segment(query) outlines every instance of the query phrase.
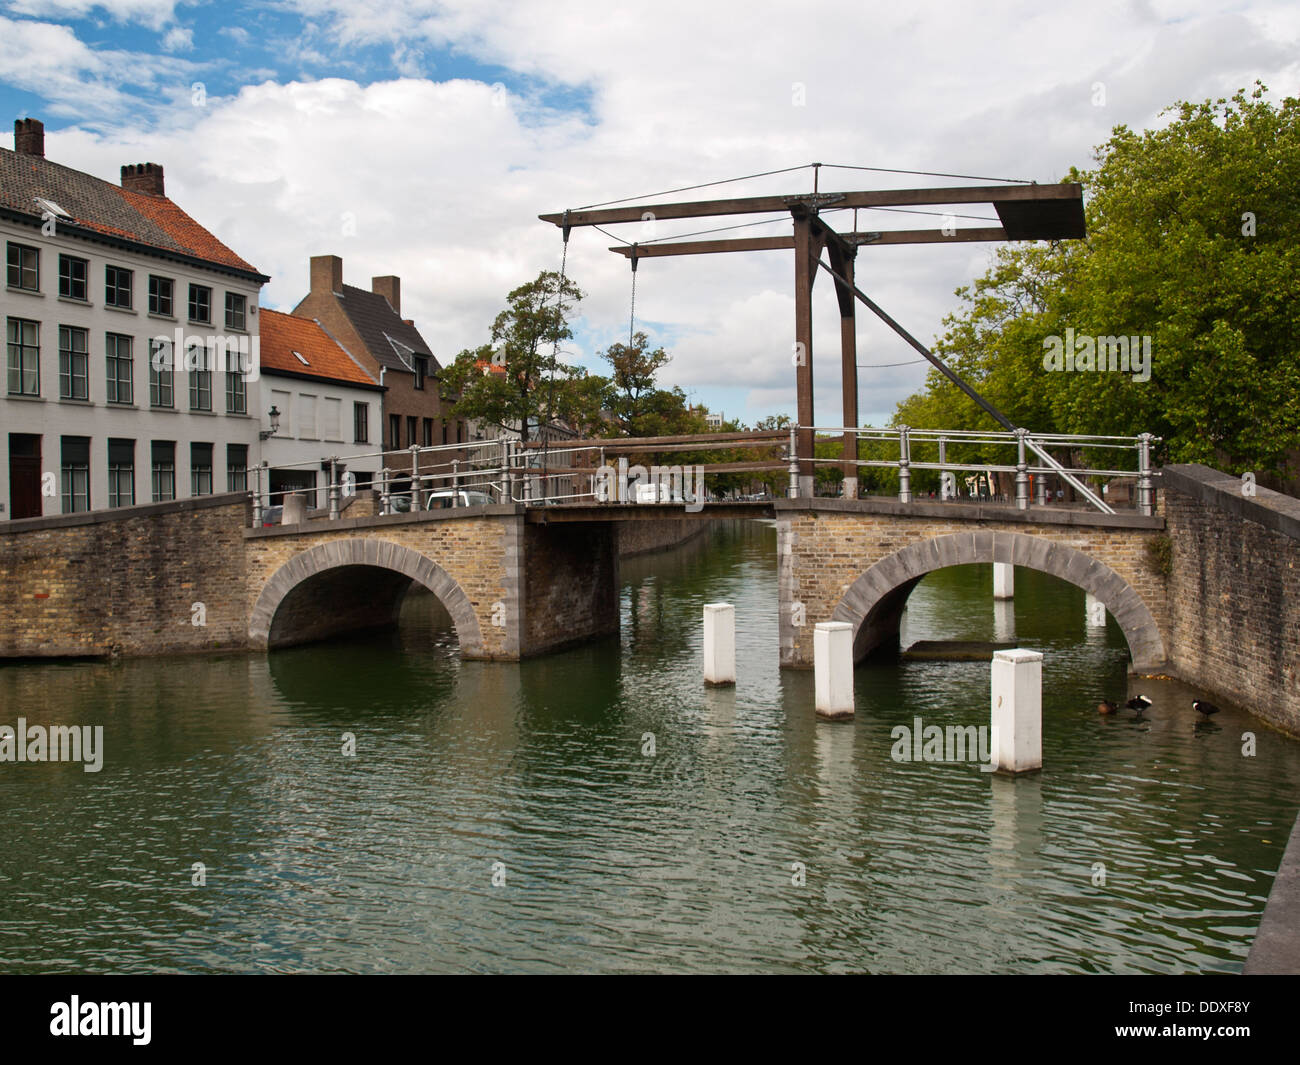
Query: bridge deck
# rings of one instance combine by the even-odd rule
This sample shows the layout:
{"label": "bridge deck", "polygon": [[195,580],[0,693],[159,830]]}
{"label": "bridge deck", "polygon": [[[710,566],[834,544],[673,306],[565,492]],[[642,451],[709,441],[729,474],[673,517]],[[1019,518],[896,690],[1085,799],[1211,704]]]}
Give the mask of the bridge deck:
{"label": "bridge deck", "polygon": [[[829,497],[765,500],[764,501],[707,503],[700,510],[689,511],[684,504],[667,503],[623,504],[568,504],[528,508],[526,521],[536,524],[610,522],[679,518],[707,520],[738,518],[772,518],[786,512],[816,510],[932,519],[937,518],[975,522],[990,521],[1153,530],[1164,529],[1164,519],[1159,516],[1145,516],[1133,511],[1120,511],[1110,516],[1093,509],[1050,506],[1020,510],[1012,504],[924,501],[903,503],[892,497],[874,497],[854,500]],[[467,513],[463,510],[442,513]]]}
{"label": "bridge deck", "polygon": [[345,529],[521,514],[529,524],[581,524],[682,519],[711,520],[773,518],[783,513],[813,511],[886,515],[907,518],[1048,525],[1156,530],[1166,527],[1162,516],[1144,516],[1133,510],[1109,515],[1090,509],[1049,506],[1021,510],[1010,504],[926,500],[903,503],[887,496],[853,500],[822,497],[710,503],[695,511],[677,503],[575,503],[528,507],[522,504],[494,504],[419,512],[349,518],[345,516],[333,522],[317,516],[297,526],[275,526],[245,530],[245,537],[283,536]]}

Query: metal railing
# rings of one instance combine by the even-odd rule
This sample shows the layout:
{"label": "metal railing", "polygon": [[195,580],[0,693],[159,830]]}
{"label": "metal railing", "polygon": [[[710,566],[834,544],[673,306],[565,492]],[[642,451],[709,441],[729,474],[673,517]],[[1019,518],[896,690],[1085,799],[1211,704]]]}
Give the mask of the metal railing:
{"label": "metal railing", "polygon": [[[814,434],[852,435],[858,441],[890,441],[898,456],[886,459],[796,458],[797,425],[790,427],[788,448],[791,497],[797,496],[800,467],[805,461],[820,466],[889,468],[899,471],[899,502],[912,502],[911,479],[912,470],[929,470],[949,474],[972,472],[979,474],[1006,473],[1014,475],[1016,508],[1029,510],[1031,477],[1037,477],[1040,493],[1039,505],[1047,505],[1042,495],[1050,476],[1071,487],[1092,507],[1109,515],[1116,511],[1080,478],[1136,478],[1136,509],[1145,516],[1155,514],[1155,489],[1151,463],[1151,447],[1161,439],[1146,432],[1135,437],[1074,434],[1034,434],[1022,428],[1013,431],[919,430],[906,425],[894,427],[814,427]],[[1092,451],[1109,450],[1135,453],[1134,468],[1066,467],[1049,453],[1049,448]],[[948,461],[946,452],[948,444],[1014,449],[1014,462]],[[937,444],[937,461],[916,461],[912,448],[919,443]],[[941,499],[955,498],[955,477],[941,477]],[[1027,452],[1032,452],[1041,462],[1030,464]]]}
{"label": "metal railing", "polygon": [[[781,450],[781,457],[763,461],[698,464],[704,474],[789,471],[788,497],[798,497],[801,470],[809,466],[854,470],[865,468],[897,470],[899,502],[913,502],[913,471],[939,471],[941,501],[960,499],[957,474],[972,474],[990,486],[994,473],[1013,476],[1015,506],[1023,511],[1031,507],[1031,483],[1036,484],[1037,506],[1048,505],[1048,479],[1070,487],[1093,508],[1110,515],[1116,511],[1083,478],[1134,478],[1137,511],[1147,516],[1155,513],[1155,491],[1150,449],[1160,438],[1145,433],[1135,437],[1031,433],[1024,429],[1009,431],[930,430],[907,427],[812,427],[815,441],[851,439],[858,458],[800,457],[797,451],[798,425],[787,430],[648,438],[626,438],[545,445],[506,438],[375,451],[290,463],[262,463],[254,467],[253,524],[260,527],[266,509],[276,498],[300,492],[325,492],[327,518],[335,521],[357,488],[355,465],[377,459],[381,463],[370,484],[378,492],[381,515],[429,508],[434,499],[446,499],[450,507],[461,507],[464,492],[481,492],[494,502],[552,506],[581,501],[636,502],[637,496],[619,492],[613,499],[597,488],[597,476],[611,455],[687,452]],[[1134,467],[1067,467],[1049,453],[1053,450],[1134,452]],[[270,490],[270,471],[309,470],[328,474],[324,486]],[[949,460],[948,448],[1005,451],[1007,462],[982,459]],[[886,445],[889,457],[861,458],[862,443]],[[708,498],[702,475],[688,503]],[[934,457],[917,457],[916,452],[934,452]]]}
{"label": "metal railing", "polygon": [[[324,492],[326,503],[325,509],[330,520],[339,518],[345,498],[353,497],[358,487],[354,467],[377,459],[382,465],[371,476],[370,486],[379,493],[381,515],[423,509],[442,494],[451,507],[462,506],[462,493],[482,492],[496,502],[518,502],[533,505],[593,497],[593,492],[551,491],[553,482],[569,480],[572,471],[556,467],[544,468],[540,460],[524,453],[517,440],[500,438],[443,445],[412,445],[408,448],[363,452],[295,462],[264,462],[251,468],[254,526],[261,526],[265,510],[290,495]],[[270,488],[270,472],[275,471],[312,471],[312,487],[287,487],[275,490]],[[550,450],[552,456],[584,451],[597,452],[597,447],[576,447]],[[314,484],[317,471],[328,474],[323,485]]]}

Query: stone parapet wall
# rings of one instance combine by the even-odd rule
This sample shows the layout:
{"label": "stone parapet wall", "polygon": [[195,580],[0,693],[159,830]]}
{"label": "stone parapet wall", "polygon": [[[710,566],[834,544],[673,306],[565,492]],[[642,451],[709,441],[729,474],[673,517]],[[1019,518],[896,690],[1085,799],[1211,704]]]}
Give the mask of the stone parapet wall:
{"label": "stone parapet wall", "polygon": [[1243,494],[1241,480],[1199,464],[1167,467],[1162,476],[1172,567],[1170,584],[1171,666],[1177,675],[1224,700],[1242,706],[1292,735],[1300,736],[1300,501],[1259,486],[1252,497]]}
{"label": "stone parapet wall", "polygon": [[246,567],[243,531],[251,512],[247,497],[237,493],[182,501],[0,523],[0,657],[141,655],[243,648],[247,643]]}

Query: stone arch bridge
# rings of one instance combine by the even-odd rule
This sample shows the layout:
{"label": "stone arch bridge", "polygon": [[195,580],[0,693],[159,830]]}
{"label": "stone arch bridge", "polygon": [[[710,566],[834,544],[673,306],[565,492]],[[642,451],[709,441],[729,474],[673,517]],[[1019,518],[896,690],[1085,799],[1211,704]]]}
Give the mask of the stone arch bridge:
{"label": "stone arch bridge", "polygon": [[1165,529],[1163,517],[1132,514],[960,505],[949,503],[900,503],[886,500],[852,501],[813,499],[782,500],[776,505],[778,530],[781,662],[787,667],[811,666],[813,626],[820,621],[844,621],[855,625],[855,658],[898,638],[900,618],[909,594],[926,574],[946,567],[974,563],[1004,563],[1045,572],[1080,587],[1105,604],[1127,638],[1134,672],[1156,671],[1165,665],[1169,643],[1165,579],[1152,565],[1148,544]]}
{"label": "stone arch bridge", "polygon": [[922,577],[935,569],[975,562],[1001,562],[1048,572],[1082,588],[1104,603],[1127,637],[1135,670],[1155,670],[1164,665],[1168,641],[1164,581],[1151,567],[1146,543],[1164,529],[1161,517],[983,505],[813,498],[759,503],[710,504],[694,514],[672,505],[577,505],[547,508],[499,505],[248,530],[244,534],[247,565],[247,642],[253,648],[275,648],[393,622],[407,589],[419,584],[434,593],[447,609],[457,630],[462,657],[510,660],[539,654],[618,631],[618,540],[646,521],[771,517],[778,526],[781,663],[793,669],[812,666],[812,629],[819,620],[844,620],[855,624],[857,657],[895,639],[906,598]]}
{"label": "stone arch bridge", "polygon": [[[0,659],[181,653],[286,646],[390,621],[413,584],[425,585],[448,606],[465,656],[514,660],[618,631],[618,547],[645,543],[655,523],[721,518],[774,518],[778,529],[781,663],[791,668],[810,665],[813,626],[837,618],[855,625],[858,654],[893,641],[906,597],[923,574],[944,566],[993,561],[1040,569],[1084,588],[1103,602],[1126,634],[1135,671],[1168,671],[1215,698],[1248,706],[1290,733],[1300,735],[1300,501],[1263,488],[1246,497],[1241,480],[1201,466],[1170,466],[1161,470],[1159,516],[929,501],[795,499],[764,503],[708,504],[694,515],[673,504],[501,506],[379,516],[364,492],[335,520],[312,520],[301,526],[252,529],[249,497],[235,494],[67,515],[0,522]],[[1152,565],[1149,544],[1162,547],[1164,575]]]}

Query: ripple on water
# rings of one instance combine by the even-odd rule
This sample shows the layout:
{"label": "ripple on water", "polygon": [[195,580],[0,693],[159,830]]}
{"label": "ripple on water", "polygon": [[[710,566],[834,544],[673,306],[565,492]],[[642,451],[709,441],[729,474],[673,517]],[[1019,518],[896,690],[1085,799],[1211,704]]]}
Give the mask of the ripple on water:
{"label": "ripple on water", "polygon": [[[1192,727],[1189,691],[1171,682],[1142,682],[1155,704],[1143,718],[1097,716],[1097,700],[1127,698],[1124,639],[1115,627],[1085,635],[1082,592],[1022,569],[1012,610],[993,615],[990,567],[963,567],[922,581],[908,602],[903,639],[990,639],[1009,624],[1045,656],[1044,773],[1012,781],[963,765],[894,762],[892,729],[913,724],[982,725],[988,718],[988,664],[872,660],[856,672],[857,717],[851,725],[818,724],[811,713],[811,676],[777,669],[775,534],[769,527],[723,526],[674,553],[624,564],[620,638],[521,665],[458,662],[446,615],[429,597],[410,596],[397,633],[273,654],[0,668],[3,717],[105,725],[106,767],[93,776],[69,766],[7,765],[0,774],[0,969],[123,971],[593,971],[1166,972],[1240,969],[1300,799],[1300,746],[1225,708],[1213,731]],[[700,608],[715,599],[736,603],[739,682],[734,691],[702,688]],[[1256,757],[1242,757],[1239,734],[1250,727],[1259,737]],[[343,755],[344,733],[355,736],[356,757]]]}

